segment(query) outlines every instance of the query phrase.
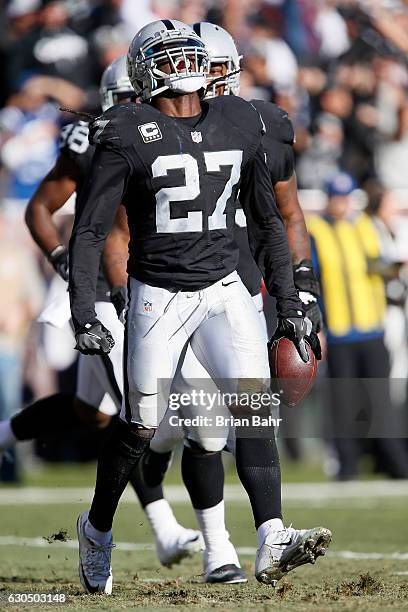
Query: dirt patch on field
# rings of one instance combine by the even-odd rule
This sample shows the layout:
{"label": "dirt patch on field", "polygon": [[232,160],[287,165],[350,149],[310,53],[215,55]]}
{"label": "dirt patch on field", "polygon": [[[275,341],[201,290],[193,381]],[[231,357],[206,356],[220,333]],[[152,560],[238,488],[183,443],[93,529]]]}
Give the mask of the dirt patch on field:
{"label": "dirt patch on field", "polygon": [[71,538],[67,530],[66,529],[62,529],[57,532],[52,534],[49,536],[43,536],[46,541],[50,544],[54,542],[66,542],[70,540]]}
{"label": "dirt patch on field", "polygon": [[282,599],[289,593],[293,590],[293,585],[290,583],[285,582],[275,590],[278,596]]}
{"label": "dirt patch on field", "polygon": [[359,580],[356,582],[343,582],[336,590],[337,594],[345,596],[356,597],[364,595],[373,595],[379,593],[381,589],[381,583],[376,580],[368,573],[364,574],[361,574]]}

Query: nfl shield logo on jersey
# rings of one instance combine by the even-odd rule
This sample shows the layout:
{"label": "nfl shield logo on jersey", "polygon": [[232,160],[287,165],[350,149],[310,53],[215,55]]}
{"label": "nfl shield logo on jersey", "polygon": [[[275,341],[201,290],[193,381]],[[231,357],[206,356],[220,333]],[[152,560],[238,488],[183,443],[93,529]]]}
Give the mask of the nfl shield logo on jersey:
{"label": "nfl shield logo on jersey", "polygon": [[196,143],[201,143],[202,141],[202,133],[199,131],[193,131],[195,132],[191,132],[192,141]]}

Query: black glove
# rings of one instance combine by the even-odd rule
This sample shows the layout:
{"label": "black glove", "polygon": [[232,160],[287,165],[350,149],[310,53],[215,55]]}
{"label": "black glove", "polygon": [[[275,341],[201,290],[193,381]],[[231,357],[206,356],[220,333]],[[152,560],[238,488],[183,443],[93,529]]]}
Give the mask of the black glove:
{"label": "black glove", "polygon": [[302,302],[304,312],[311,321],[313,326],[313,331],[317,332],[321,331],[323,324],[323,316],[318,301],[318,297],[320,297],[320,286],[313,269],[312,261],[304,259],[300,263],[293,266],[294,284],[299,293],[299,297]]}
{"label": "black glove", "polygon": [[279,318],[277,327],[274,334],[268,344],[271,345],[276,340],[282,337],[285,337],[292,341],[296,347],[301,358],[305,363],[309,361],[307,349],[305,345],[305,341],[308,342],[315,355],[316,359],[321,360],[321,348],[319,339],[316,333],[312,329],[312,323],[308,317],[288,317],[286,318]]}
{"label": "black glove", "polygon": [[126,286],[116,286],[111,289],[110,296],[111,300],[116,310],[119,320],[123,323],[125,323],[125,315],[128,297],[127,288]]}
{"label": "black glove", "polygon": [[86,355],[103,354],[109,353],[115,343],[113,338],[109,330],[103,326],[99,320],[95,319],[91,322],[86,324],[75,332],[76,344],[75,349]]}
{"label": "black glove", "polygon": [[57,273],[63,280],[68,281],[69,279],[69,267],[68,250],[63,245],[59,245],[49,254],[48,259]]}

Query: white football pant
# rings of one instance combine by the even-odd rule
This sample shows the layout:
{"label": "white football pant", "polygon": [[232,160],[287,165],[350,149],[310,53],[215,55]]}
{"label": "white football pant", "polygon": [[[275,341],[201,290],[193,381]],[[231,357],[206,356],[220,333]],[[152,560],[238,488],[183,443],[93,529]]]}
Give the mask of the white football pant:
{"label": "white football pant", "polygon": [[[156,452],[161,453],[172,451],[182,439],[194,441],[203,449],[209,452],[222,451],[226,446],[230,452],[235,452],[235,440],[234,429],[226,425],[216,426],[186,425],[184,419],[194,419],[198,416],[203,414],[203,407],[189,404],[178,411],[168,408],[149,446]],[[212,389],[215,394],[218,388],[196,357],[191,347],[189,345],[182,367],[176,374],[172,388],[172,393],[189,393],[200,380],[206,379],[205,389]],[[263,301],[262,294],[251,297],[259,314],[264,336],[263,340],[266,345],[268,339],[265,316],[263,310]],[[227,419],[230,414],[225,404],[217,407],[217,414]],[[181,415],[184,420],[180,424],[176,417]]]}
{"label": "white football pant", "polygon": [[[207,380],[209,374],[223,393],[245,392],[246,384],[253,393],[253,381],[256,381],[256,388],[263,389],[270,379],[265,329],[253,300],[235,271],[226,277],[207,288],[196,291],[174,291],[148,285],[130,277],[129,303],[125,336],[126,366],[124,385],[125,391],[121,417],[129,423],[139,424],[148,428],[156,428],[163,417],[167,407],[173,379],[177,371],[183,368],[187,351],[190,349],[205,371]],[[182,375],[185,380],[196,367],[189,358],[188,369]]]}

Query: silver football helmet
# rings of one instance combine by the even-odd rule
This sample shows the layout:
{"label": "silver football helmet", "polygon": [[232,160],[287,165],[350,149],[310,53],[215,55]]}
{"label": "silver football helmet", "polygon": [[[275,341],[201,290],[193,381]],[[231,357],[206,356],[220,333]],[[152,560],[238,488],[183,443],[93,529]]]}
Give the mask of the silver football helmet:
{"label": "silver football helmet", "polygon": [[[206,74],[209,64],[209,57],[203,42],[190,26],[176,20],[165,19],[150,23],[141,29],[134,38],[129,48],[127,59],[127,68],[130,81],[138,97],[143,101],[149,100],[153,97],[167,90],[180,94],[190,93],[201,89],[205,90],[206,84]],[[170,74],[162,70],[165,64],[170,65]]]}
{"label": "silver football helmet", "polygon": [[105,70],[102,76],[100,87],[100,91],[102,110],[105,111],[119,102],[122,97],[134,97],[135,94],[127,73],[126,56],[122,56],[111,63]]}
{"label": "silver football helmet", "polygon": [[207,89],[206,98],[212,98],[217,95],[216,88],[224,85],[224,95],[238,95],[240,86],[240,61],[241,57],[238,53],[237,48],[233,39],[227,31],[221,27],[208,22],[200,22],[193,25],[193,29],[200,37],[209,52],[210,60],[210,67],[214,64],[226,64],[227,69],[227,73],[224,80],[223,78],[207,76]]}

